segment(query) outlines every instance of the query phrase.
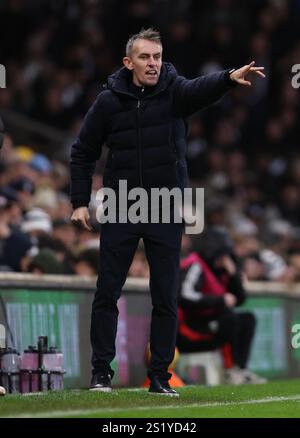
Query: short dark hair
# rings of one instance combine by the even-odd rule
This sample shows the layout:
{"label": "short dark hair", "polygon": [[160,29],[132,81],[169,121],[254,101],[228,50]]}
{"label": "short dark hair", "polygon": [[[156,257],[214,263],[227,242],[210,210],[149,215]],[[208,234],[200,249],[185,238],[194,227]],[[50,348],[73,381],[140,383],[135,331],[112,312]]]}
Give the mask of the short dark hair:
{"label": "short dark hair", "polygon": [[161,37],[159,31],[158,31],[153,28],[144,29],[142,28],[139,33],[132,35],[128,40],[126,46],[126,56],[130,56],[134,42],[138,40],[143,39],[156,42],[156,43],[161,44]]}

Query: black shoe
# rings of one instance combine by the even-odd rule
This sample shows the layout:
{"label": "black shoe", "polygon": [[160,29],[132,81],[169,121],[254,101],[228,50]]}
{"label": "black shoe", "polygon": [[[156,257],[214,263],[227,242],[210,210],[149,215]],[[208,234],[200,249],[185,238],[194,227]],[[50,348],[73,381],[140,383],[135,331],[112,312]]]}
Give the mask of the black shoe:
{"label": "black shoe", "polygon": [[161,394],[162,395],[169,396],[178,397],[179,395],[175,390],[171,388],[168,382],[168,381],[158,377],[159,376],[155,376],[151,378],[151,381],[149,389],[149,393]]}
{"label": "black shoe", "polygon": [[103,373],[99,373],[94,375],[93,376],[91,382],[90,390],[93,391],[110,392],[112,391],[111,380],[111,375],[109,374]]}

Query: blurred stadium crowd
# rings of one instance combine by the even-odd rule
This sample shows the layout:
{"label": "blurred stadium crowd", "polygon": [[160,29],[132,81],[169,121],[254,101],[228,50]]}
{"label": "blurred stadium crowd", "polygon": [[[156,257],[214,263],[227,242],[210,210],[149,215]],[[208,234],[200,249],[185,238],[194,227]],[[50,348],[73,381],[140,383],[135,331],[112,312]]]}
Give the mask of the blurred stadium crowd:
{"label": "blurred stadium crowd", "polygon": [[[109,74],[120,67],[127,36],[151,25],[161,30],[164,46],[164,60],[172,62],[180,73],[190,78],[224,68],[238,67],[253,60],[265,68],[267,79],[253,82],[251,89],[237,87],[218,104],[197,115],[190,121],[187,153],[191,186],[206,188],[206,223],[229,230],[237,255],[241,258],[246,275],[251,280],[300,281],[300,124],[300,90],[291,86],[291,66],[300,62],[300,0],[121,0],[3,0],[0,4],[0,62],[7,68],[7,89],[0,89],[0,112],[8,129],[1,155],[0,174],[0,265],[2,271],[96,275],[100,227],[94,217],[94,232],[89,233],[70,224],[71,208],[68,197],[69,185],[68,156],[71,142],[78,131],[83,118]],[[21,114],[31,121],[67,134],[69,140],[46,147],[40,137],[34,135],[24,143],[18,126],[6,121],[6,114]],[[132,276],[148,277],[148,269],[144,253],[140,246],[130,270]],[[95,213],[95,194],[102,184],[103,157],[97,165],[90,210]],[[183,256],[190,251],[192,242],[189,236],[183,236]]]}

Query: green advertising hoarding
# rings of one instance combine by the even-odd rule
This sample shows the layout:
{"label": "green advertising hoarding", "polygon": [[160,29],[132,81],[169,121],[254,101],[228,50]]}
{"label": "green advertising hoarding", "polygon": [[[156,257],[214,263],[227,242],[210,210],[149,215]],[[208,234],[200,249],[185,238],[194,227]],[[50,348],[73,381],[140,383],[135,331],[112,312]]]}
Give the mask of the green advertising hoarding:
{"label": "green advertising hoarding", "polygon": [[87,310],[91,300],[91,298],[87,292],[79,293],[79,292],[44,290],[45,291],[27,290],[2,290],[1,295],[6,307],[7,320],[12,337],[8,331],[7,337],[8,345],[16,348],[18,352],[22,352],[26,348],[31,345],[37,345],[38,336],[48,336],[48,346],[56,346],[63,352],[64,358],[64,367],[66,371],[65,382],[67,387],[76,387],[82,379],[81,374],[83,366],[86,366],[89,360],[83,356],[80,345],[89,345],[88,333],[89,315]]}
{"label": "green advertising hoarding", "polygon": [[[2,288],[0,292],[2,306],[0,306],[0,322],[7,327],[7,344],[21,353],[31,345],[36,346],[38,336],[48,336],[48,346],[57,346],[64,354],[64,367],[66,371],[64,382],[66,388],[88,387],[90,382],[91,364],[90,365],[91,354],[89,334],[90,324],[90,315],[94,291],[91,287],[81,291],[60,290],[20,289],[6,289]],[[145,354],[149,337],[151,307],[149,295],[141,292],[127,291],[121,298],[118,303],[119,312],[118,331],[116,342],[116,356],[112,366],[115,372],[114,380],[116,385],[124,386],[131,385],[141,385],[146,377]]]}
{"label": "green advertising hoarding", "polygon": [[[6,316],[2,305],[0,309],[0,323],[8,324],[13,336],[7,335],[8,343],[21,352],[30,345],[36,345],[38,336],[48,336],[48,345],[60,348],[64,354],[65,388],[88,387],[90,378],[90,360],[91,354],[89,336],[91,306],[94,292],[93,287],[82,288],[78,287],[65,289],[57,287],[47,288],[26,288],[22,287],[2,288],[0,293],[6,312]],[[255,336],[252,348],[249,366],[254,371],[271,378],[300,376],[300,349],[293,348],[291,343],[293,324],[300,323],[300,298],[291,298],[281,295],[261,294],[251,295],[243,307],[250,310],[255,314],[257,323]],[[148,286],[127,287],[119,302],[119,318],[115,360],[112,367],[116,370],[115,383],[121,386],[137,386],[142,385],[146,375],[145,354],[149,337],[151,308],[151,302]]]}
{"label": "green advertising hoarding", "polygon": [[250,357],[249,368],[255,371],[270,377],[276,376],[277,377],[286,375],[288,364],[288,354],[289,346],[287,340],[287,316],[285,302],[284,298],[260,297],[258,298],[249,298],[246,303],[245,308],[253,312],[256,317],[256,329]]}

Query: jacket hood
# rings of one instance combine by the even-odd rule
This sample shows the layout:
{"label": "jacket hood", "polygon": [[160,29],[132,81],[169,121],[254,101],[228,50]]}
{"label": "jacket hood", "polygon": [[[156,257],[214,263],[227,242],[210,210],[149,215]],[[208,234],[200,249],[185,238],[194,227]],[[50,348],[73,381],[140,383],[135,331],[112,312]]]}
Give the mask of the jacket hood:
{"label": "jacket hood", "polygon": [[[132,81],[132,72],[125,67],[123,67],[117,71],[113,74],[108,77],[107,85],[108,89],[111,89],[112,91],[124,93],[130,93],[129,89],[129,85]],[[163,62],[161,71],[158,83],[155,87],[155,90],[159,90],[167,88],[169,85],[175,78],[178,74],[175,68],[172,63]]]}
{"label": "jacket hood", "polygon": [[212,267],[215,261],[219,256],[227,255],[233,256],[233,244],[228,234],[219,230],[211,228],[201,235],[194,243],[194,250]]}

